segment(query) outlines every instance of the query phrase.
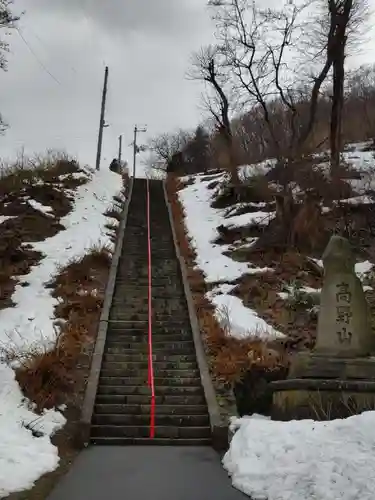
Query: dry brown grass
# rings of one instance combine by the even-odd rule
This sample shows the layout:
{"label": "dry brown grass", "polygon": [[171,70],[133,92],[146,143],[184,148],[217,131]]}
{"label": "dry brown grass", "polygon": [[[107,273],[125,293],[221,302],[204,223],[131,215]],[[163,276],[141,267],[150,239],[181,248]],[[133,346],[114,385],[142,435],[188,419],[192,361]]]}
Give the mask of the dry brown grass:
{"label": "dry brown grass", "polygon": [[[40,478],[31,490],[11,495],[11,500],[39,500],[46,498],[59,478],[66,473],[77,454],[75,438],[80,417],[86,382],[88,376],[97,333],[107,280],[112,258],[111,249],[97,243],[84,257],[70,262],[66,267],[61,268],[49,285],[52,295],[59,300],[55,308],[56,326],[56,338],[54,344],[46,347],[38,346],[21,349],[10,346],[0,349],[0,356],[14,367],[16,363],[16,377],[25,396],[35,403],[37,411],[63,404],[67,405],[64,415],[68,419],[65,427],[52,437],[52,441],[58,448],[60,459],[60,466],[55,471]],[[118,224],[112,228],[110,235],[115,241]],[[117,212],[106,214],[117,220]],[[123,203],[124,199],[120,197],[118,203]],[[28,267],[28,263],[24,270],[26,274]],[[2,277],[0,274],[0,286]]]}
{"label": "dry brown grass", "polygon": [[[2,164],[0,170],[0,197],[12,193],[16,193],[21,191],[28,186],[37,186],[39,182],[54,184],[58,183],[63,187],[72,189],[86,182],[83,176],[80,180],[73,175],[80,171],[80,167],[74,158],[63,152],[50,150],[43,154],[30,157],[21,156],[14,163],[8,164]],[[63,179],[59,180],[59,176],[67,176]]]}
{"label": "dry brown grass", "polygon": [[255,366],[265,370],[274,370],[284,361],[277,352],[269,350],[263,341],[255,339],[239,340],[229,335],[220,325],[214,313],[215,311],[212,305],[205,296],[207,289],[202,272],[193,268],[196,255],[189,243],[184,222],[185,215],[177,194],[182,185],[177,177],[169,176],[167,182],[167,190],[171,207],[178,241],[181,253],[187,263],[189,280],[195,304],[197,316],[208,356],[211,372],[218,382],[231,384],[241,379],[245,373]]}
{"label": "dry brown grass", "polygon": [[108,208],[104,214],[108,217],[116,219],[117,221],[121,221],[122,209],[121,205],[114,203],[113,205]]}
{"label": "dry brown grass", "polygon": [[[11,296],[17,283],[17,277],[28,273],[31,266],[35,265],[41,258],[41,254],[29,247],[24,243],[42,241],[55,235],[64,228],[58,220],[69,213],[72,208],[71,195],[66,192],[76,189],[80,185],[88,181],[88,177],[73,159],[62,153],[50,151],[44,155],[31,158],[20,157],[13,165],[2,165],[0,172],[0,216],[7,217],[0,225],[0,309],[12,306]],[[46,214],[30,205],[28,198],[50,208],[50,213]]]}
{"label": "dry brown grass", "polygon": [[228,180],[225,182],[213,201],[212,206],[215,208],[224,208],[229,207],[236,203],[243,202],[272,202],[276,191],[270,184],[267,179],[263,174],[260,174],[243,181],[240,185],[236,186],[232,185]]}
{"label": "dry brown grass", "polygon": [[36,411],[40,412],[45,408],[52,408],[65,403],[70,394],[75,393],[75,376],[78,358],[81,352],[82,338],[85,332],[80,332],[68,325],[61,332],[56,334],[55,344],[47,349],[42,347],[30,347],[24,350],[3,347],[1,353],[3,360],[16,364],[16,377],[25,396],[36,404]]}
{"label": "dry brown grass", "polygon": [[[111,250],[105,246],[98,244],[93,246],[87,254],[68,263],[47,286],[51,289],[51,295],[59,300],[55,307],[56,329],[56,338],[55,343],[44,348],[30,346],[23,350],[4,346],[1,354],[4,360],[16,364],[17,379],[25,396],[35,403],[38,411],[64,403],[78,407],[84,390],[84,382],[89,366],[104,298],[105,289],[112,258]],[[118,210],[111,207],[106,214],[116,220],[110,226],[110,234],[115,239],[118,226]],[[16,273],[13,261],[12,267],[9,263],[0,277],[0,284]],[[30,262],[23,260],[25,253],[20,253],[18,261],[23,262],[23,268],[17,270],[24,273],[28,272]],[[22,239],[14,240],[16,251],[32,251],[21,245]],[[37,262],[41,255],[36,254],[33,263]],[[5,298],[9,301],[9,293]]]}
{"label": "dry brown grass", "polygon": [[55,309],[55,318],[63,320],[56,329],[56,338],[54,344],[47,347],[27,347],[24,351],[13,347],[2,347],[2,358],[6,361],[16,364],[17,379],[25,396],[35,403],[38,411],[65,403],[76,405],[84,386],[84,378],[86,374],[82,368],[87,367],[90,362],[87,358],[94,343],[99,319],[103,303],[105,287],[110,265],[110,255],[107,248],[94,247],[89,253],[82,258],[72,262],[59,273],[50,285],[52,295],[60,300]]}

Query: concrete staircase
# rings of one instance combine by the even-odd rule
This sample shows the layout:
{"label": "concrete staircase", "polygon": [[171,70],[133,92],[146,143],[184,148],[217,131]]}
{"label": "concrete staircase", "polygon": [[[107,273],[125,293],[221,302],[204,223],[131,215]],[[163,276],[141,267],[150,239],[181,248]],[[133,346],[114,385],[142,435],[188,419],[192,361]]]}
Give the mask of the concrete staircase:
{"label": "concrete staircase", "polygon": [[150,181],[152,272],[153,340],[153,351],[156,403],[155,422],[155,439],[149,439],[151,392],[147,384],[148,368],[148,277],[146,199],[146,180],[138,179],[134,183],[132,197],[130,203],[122,253],[119,265],[110,315],[104,354],[96,397],[91,429],[91,441],[96,444],[112,444],[203,445],[211,444],[211,431],[208,411],[197,364],[187,305],[180,274],[179,262],[176,257],[162,181]]}

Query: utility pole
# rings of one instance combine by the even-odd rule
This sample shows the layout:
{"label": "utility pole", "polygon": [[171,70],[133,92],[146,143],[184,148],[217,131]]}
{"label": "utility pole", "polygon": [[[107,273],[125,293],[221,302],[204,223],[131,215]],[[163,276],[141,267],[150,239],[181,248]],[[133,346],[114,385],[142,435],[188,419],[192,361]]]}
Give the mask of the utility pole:
{"label": "utility pole", "polygon": [[134,131],[133,150],[133,179],[135,179],[136,165],[136,156],[138,152],[137,139],[137,134],[140,132],[145,132],[147,131],[146,127],[142,128],[138,128],[137,125],[134,127]]}
{"label": "utility pole", "polygon": [[103,137],[103,130],[105,126],[105,111],[107,91],[108,77],[108,66],[106,66],[105,69],[104,83],[103,88],[101,106],[100,120],[98,138],[97,150],[96,163],[96,170],[100,170],[100,164],[102,147]]}
{"label": "utility pole", "polygon": [[119,145],[118,160],[121,165],[122,155],[122,135],[120,135],[119,138]]}

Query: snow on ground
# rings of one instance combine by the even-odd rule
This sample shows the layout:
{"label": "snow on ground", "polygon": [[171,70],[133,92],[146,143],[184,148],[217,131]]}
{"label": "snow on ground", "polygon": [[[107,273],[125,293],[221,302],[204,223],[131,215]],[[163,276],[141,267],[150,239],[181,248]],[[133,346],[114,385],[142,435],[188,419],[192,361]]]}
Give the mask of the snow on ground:
{"label": "snow on ground", "polygon": [[[255,500],[372,500],[375,496],[375,435],[373,431],[375,424],[375,412],[367,412],[346,419],[324,422],[308,420],[284,422],[271,421],[267,418],[255,415],[233,420],[231,429],[235,432],[229,450],[223,458],[223,465],[231,477],[234,486]],[[361,174],[361,178],[347,180],[360,195],[340,202],[355,205],[373,203],[372,195],[366,192],[375,188],[374,173],[374,151],[361,151],[361,145],[356,145],[356,151],[344,153],[344,159]],[[362,281],[373,268],[373,263],[366,261],[355,264],[355,272]],[[308,287],[301,287],[300,292],[318,294],[321,290]],[[222,295],[216,296],[214,291],[210,293],[215,303],[220,302]],[[278,294],[285,300],[289,298],[291,290]],[[244,311],[236,311],[233,320]],[[323,170],[329,165],[323,163],[319,165]],[[322,260],[312,259],[322,267]],[[364,290],[372,290],[370,286],[364,286]],[[251,317],[246,320],[251,324]]]}
{"label": "snow on ground", "polygon": [[[88,183],[78,187],[75,193],[75,205],[73,211],[66,216],[60,219],[60,223],[67,228],[54,236],[41,242],[32,243],[33,248],[46,256],[40,262],[32,268],[29,274],[18,278],[20,283],[13,294],[12,299],[17,306],[0,311],[0,341],[7,341],[9,337],[16,345],[30,344],[35,342],[48,341],[54,339],[53,311],[57,301],[51,295],[45,284],[58,272],[59,268],[66,266],[72,259],[82,257],[94,245],[100,243],[112,247],[105,225],[109,220],[102,214],[112,202],[113,196],[118,193],[121,188],[121,177],[109,171],[101,171],[93,175]],[[21,285],[28,282],[27,286]]]}
{"label": "snow on ground", "polygon": [[369,261],[368,260],[366,261],[355,264],[355,271],[357,275],[361,278],[362,278],[371,271],[374,265]]}
{"label": "snow on ground", "polygon": [[240,166],[238,170],[240,179],[243,180],[259,175],[264,175],[274,167],[276,163],[276,159],[270,159],[259,163],[250,165],[244,165]]}
{"label": "snow on ground", "polygon": [[15,216],[4,216],[0,215],[0,224],[1,224],[6,221],[13,218]]}
{"label": "snow on ground", "polygon": [[[236,228],[251,225],[267,225],[275,216],[275,212],[262,211],[266,204],[247,204],[258,211],[235,215],[231,215],[236,210],[244,207],[243,203],[238,203],[227,209],[215,209],[211,207],[212,198],[220,188],[221,184],[228,178],[225,173],[194,176],[195,183],[188,185],[179,192],[179,198],[184,208],[186,216],[185,222],[191,242],[197,254],[196,261],[196,266],[204,272],[206,283],[231,283],[245,274],[254,274],[273,270],[254,268],[249,263],[237,262],[223,254],[230,249],[250,247],[255,242],[257,238],[245,243],[241,243],[240,247],[234,245],[218,245],[213,242],[218,236],[217,227]],[[263,332],[261,336],[275,336],[282,335],[264,322],[254,311],[245,307],[240,299],[218,289],[214,289],[207,297],[216,305],[218,316],[222,318],[225,309],[224,316],[229,317],[233,324],[231,331],[233,335],[240,337],[253,335],[257,332]],[[352,149],[356,147],[355,151],[347,151],[343,154],[344,160],[348,162],[355,170],[361,174],[362,178],[348,180],[360,194],[352,198],[340,201],[349,204],[374,203],[370,195],[361,194],[371,187],[375,187],[373,171],[375,164],[373,151],[362,151],[366,144],[358,145],[352,145]],[[275,160],[270,159],[255,165],[246,165],[239,167],[239,177],[245,181],[253,176],[266,174],[275,164]],[[356,271],[361,279],[371,270],[372,264],[368,262],[356,264]],[[322,162],[316,167],[323,171],[327,170],[330,165],[326,162]],[[208,187],[214,178],[220,184],[213,189]],[[192,178],[188,176],[181,180],[186,181]],[[317,159],[322,155],[316,155]],[[322,261],[316,261],[321,265]],[[329,207],[324,210],[329,211]]]}
{"label": "snow on ground", "polygon": [[52,207],[43,205],[37,201],[30,198],[30,199],[27,200],[30,206],[36,210],[41,212],[49,216],[53,215],[53,211]]}
{"label": "snow on ground", "polygon": [[371,197],[367,195],[361,195],[359,196],[353,197],[348,199],[344,199],[340,200],[340,203],[345,203],[353,205],[373,204],[375,202],[374,198]]}
{"label": "snow on ground", "polygon": [[[18,285],[12,297],[16,307],[0,310],[0,344],[11,344],[22,348],[28,345],[47,345],[55,338],[54,325],[54,307],[57,302],[51,295],[45,284],[74,258],[83,257],[94,244],[112,245],[104,227],[108,220],[103,213],[111,205],[114,195],[119,194],[121,187],[121,176],[106,170],[92,174],[87,172],[86,177],[89,181],[74,192],[74,206],[73,211],[59,221],[66,229],[42,242],[32,243],[33,247],[44,254],[44,258],[26,275],[18,278],[20,283],[27,283],[27,286]],[[14,376],[13,369],[0,363],[0,499],[12,492],[29,488],[40,476],[56,468],[59,461],[56,448],[51,444],[50,435],[64,424],[64,417],[57,411],[46,412],[41,418],[32,412],[22,395]],[[33,437],[31,430],[25,428],[26,424],[43,433],[42,437]]]}
{"label": "snow on ground", "polygon": [[374,431],[375,421],[375,412],[367,412],[346,419],[327,422],[320,422],[309,420],[283,422],[273,421],[255,416],[234,420],[231,429],[237,428],[228,451],[223,458],[223,465],[230,475],[234,486],[255,500],[372,500],[375,496],[375,435]]}
{"label": "snow on ground", "polygon": [[[32,487],[34,482],[43,474],[54,470],[59,462],[57,448],[51,445],[50,436],[65,424],[65,419],[61,413],[56,411],[47,411],[41,416],[36,415],[23,401],[23,397],[17,382],[14,377],[14,371],[5,366],[0,364],[0,379],[1,383],[0,390],[0,498],[6,497],[9,493]],[[39,437],[34,437],[30,429],[38,432]]]}
{"label": "snow on ground", "polygon": [[219,320],[223,328],[237,338],[245,338],[251,336],[268,339],[271,337],[283,337],[286,335],[276,331],[273,327],[269,325],[252,310],[244,306],[243,301],[238,297],[227,294],[217,294],[210,292],[206,295],[217,308]]}
{"label": "snow on ground", "polygon": [[190,185],[179,191],[179,198],[184,208],[186,215],[185,221],[189,235],[193,239],[192,243],[197,253],[196,261],[197,267],[201,269],[204,273],[208,283],[213,283],[221,281],[228,282],[233,281],[237,279],[247,272],[249,265],[245,263],[236,262],[232,259],[222,254],[226,247],[212,242],[218,237],[217,227],[221,225],[224,221],[224,210],[215,209],[210,206],[211,201],[214,191],[207,189],[207,183],[203,176],[196,177],[195,183]]}
{"label": "snow on ground", "polygon": [[240,227],[253,224],[258,225],[267,226],[272,219],[276,216],[276,212],[270,212],[259,211],[255,212],[251,212],[238,215],[227,218],[223,221],[223,225],[228,228],[233,228]]}
{"label": "snow on ground", "polygon": [[[225,218],[226,211],[222,209],[216,209],[211,206],[212,198],[216,191],[207,187],[212,180],[212,176],[195,176],[195,182],[180,190],[178,194],[185,211],[185,223],[192,245],[196,252],[196,265],[204,274],[207,283],[231,283],[245,274],[254,274],[269,271],[268,269],[253,268],[249,263],[237,262],[224,254],[230,246],[214,244],[214,240],[218,237],[217,227],[221,225],[240,225],[258,223],[262,220],[270,220],[273,214],[268,212],[256,212]],[[230,289],[217,288],[207,294],[207,298],[216,306],[216,315],[222,323],[224,317],[230,325],[230,334],[239,338],[254,336],[271,337],[284,336],[269,325],[252,310],[244,306],[242,300],[229,294]],[[225,179],[225,174],[216,177],[219,181]],[[228,323],[222,326],[228,327]]]}

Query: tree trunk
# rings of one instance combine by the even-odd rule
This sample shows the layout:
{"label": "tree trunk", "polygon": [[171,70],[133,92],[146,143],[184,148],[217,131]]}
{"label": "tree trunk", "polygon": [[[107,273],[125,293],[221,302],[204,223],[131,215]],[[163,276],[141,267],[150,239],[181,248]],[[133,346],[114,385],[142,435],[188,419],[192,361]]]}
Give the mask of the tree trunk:
{"label": "tree trunk", "polygon": [[339,174],[340,166],[340,155],[342,147],[342,116],[344,100],[344,85],[345,73],[344,69],[345,51],[345,47],[346,37],[337,45],[337,53],[333,65],[333,96],[331,114],[330,142],[331,150],[331,174],[334,178]]}
{"label": "tree trunk", "polygon": [[333,72],[333,96],[331,114],[330,147],[331,145],[331,176],[336,179],[339,178],[340,162],[340,156],[342,145],[342,119],[344,100],[344,92],[345,70],[344,66],[345,58],[345,51],[347,40],[347,30],[353,6],[353,0],[344,0],[339,2],[334,0],[328,0],[331,19],[331,25],[334,29],[331,48]]}
{"label": "tree trunk", "polygon": [[228,154],[229,164],[229,170],[231,178],[231,183],[235,186],[237,186],[241,183],[239,178],[237,160],[234,148],[233,137],[230,129],[230,125],[228,126],[223,126],[221,131],[224,141],[225,146]]}

